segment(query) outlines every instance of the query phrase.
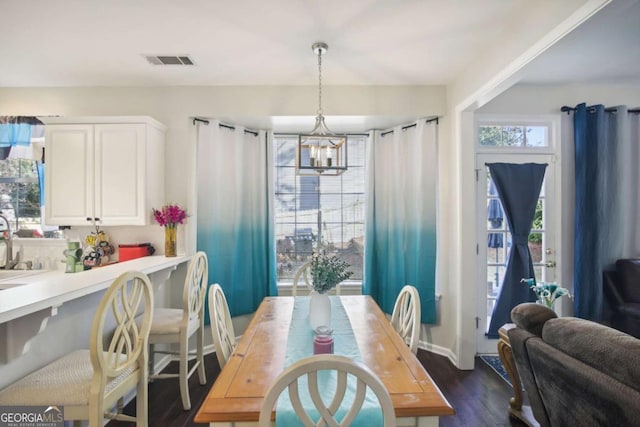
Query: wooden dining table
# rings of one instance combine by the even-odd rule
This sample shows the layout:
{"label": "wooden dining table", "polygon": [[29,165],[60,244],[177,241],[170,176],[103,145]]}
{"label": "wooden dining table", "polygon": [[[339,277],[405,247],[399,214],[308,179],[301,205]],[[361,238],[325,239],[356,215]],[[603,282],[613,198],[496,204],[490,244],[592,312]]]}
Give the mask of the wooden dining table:
{"label": "wooden dining table", "polygon": [[[256,426],[263,399],[275,379],[284,370],[288,336],[295,297],[267,297],[261,303],[246,330],[195,416],[195,423],[207,423],[211,426]],[[373,299],[369,296],[339,296],[348,316],[361,356],[361,361],[379,377],[386,387],[392,399],[399,426],[438,426],[440,416],[454,415],[455,411],[445,398],[424,367],[393,328],[388,319]]]}

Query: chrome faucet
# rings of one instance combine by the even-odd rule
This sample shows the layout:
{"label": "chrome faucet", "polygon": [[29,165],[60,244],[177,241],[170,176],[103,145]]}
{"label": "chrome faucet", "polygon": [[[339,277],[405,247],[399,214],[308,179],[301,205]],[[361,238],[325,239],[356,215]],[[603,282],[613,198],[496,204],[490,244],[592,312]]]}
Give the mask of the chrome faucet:
{"label": "chrome faucet", "polygon": [[6,230],[7,236],[4,240],[6,247],[6,256],[5,263],[3,268],[8,270],[9,269],[13,269],[19,261],[19,259],[14,260],[12,250],[13,250],[12,233],[10,222],[4,214],[0,214],[0,219],[4,220],[6,224]]}

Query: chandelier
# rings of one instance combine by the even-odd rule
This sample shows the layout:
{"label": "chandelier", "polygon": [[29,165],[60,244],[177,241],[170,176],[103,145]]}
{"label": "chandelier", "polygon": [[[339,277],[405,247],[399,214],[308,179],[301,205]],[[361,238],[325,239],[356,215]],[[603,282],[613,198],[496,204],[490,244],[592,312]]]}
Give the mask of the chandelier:
{"label": "chandelier", "polygon": [[329,46],[325,43],[320,42],[312,44],[312,50],[318,57],[319,82],[318,87],[318,108],[314,129],[308,134],[299,134],[296,167],[298,175],[316,176],[323,175],[341,175],[347,168],[347,135],[339,135],[332,132],[326,127],[322,106],[322,56],[327,50]]}

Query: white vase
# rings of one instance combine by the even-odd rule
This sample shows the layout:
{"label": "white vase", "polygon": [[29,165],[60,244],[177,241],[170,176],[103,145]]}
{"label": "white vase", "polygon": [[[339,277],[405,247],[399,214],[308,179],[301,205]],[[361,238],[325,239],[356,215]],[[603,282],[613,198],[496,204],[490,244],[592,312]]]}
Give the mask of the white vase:
{"label": "white vase", "polygon": [[314,331],[319,326],[325,326],[330,327],[331,315],[331,303],[328,295],[315,292],[317,291],[312,291],[310,295],[309,315],[309,319],[311,327]]}

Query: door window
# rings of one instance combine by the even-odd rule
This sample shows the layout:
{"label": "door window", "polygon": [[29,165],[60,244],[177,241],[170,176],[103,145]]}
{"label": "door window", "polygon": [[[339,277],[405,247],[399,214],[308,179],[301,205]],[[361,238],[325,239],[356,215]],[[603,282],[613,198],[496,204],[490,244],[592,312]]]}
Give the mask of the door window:
{"label": "door window", "polygon": [[528,242],[537,281],[554,281],[557,261],[555,225],[557,216],[555,198],[555,135],[557,127],[557,118],[545,117],[526,119],[519,117],[500,117],[478,116],[476,127],[476,164],[477,180],[476,195],[478,220],[477,225],[477,278],[477,350],[478,354],[497,353],[496,340],[487,338],[486,333],[506,269],[512,244],[512,239],[507,220],[488,169],[484,164],[493,162],[516,163],[548,163],[541,192],[539,196]]}

